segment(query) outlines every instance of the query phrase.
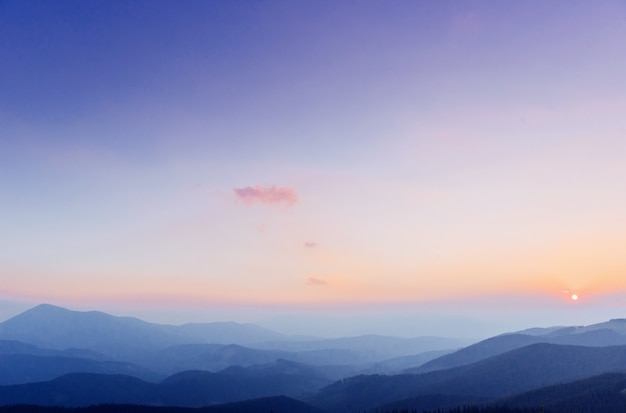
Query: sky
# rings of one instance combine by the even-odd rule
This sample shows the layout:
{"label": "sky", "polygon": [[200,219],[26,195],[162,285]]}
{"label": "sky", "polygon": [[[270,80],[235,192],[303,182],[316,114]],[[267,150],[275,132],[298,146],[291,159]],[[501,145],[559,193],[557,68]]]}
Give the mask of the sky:
{"label": "sky", "polygon": [[624,1],[328,1],[210,1],[0,0],[0,318],[5,319],[42,301],[75,309],[94,309],[158,322],[227,321],[253,322],[283,332],[333,336],[359,334],[478,336],[536,326],[586,324],[626,316],[626,8]]}

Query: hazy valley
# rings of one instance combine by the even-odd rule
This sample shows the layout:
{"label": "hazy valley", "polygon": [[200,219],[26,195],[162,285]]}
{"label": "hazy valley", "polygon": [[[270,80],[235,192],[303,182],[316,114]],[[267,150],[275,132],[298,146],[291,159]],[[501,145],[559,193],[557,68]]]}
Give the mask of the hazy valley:
{"label": "hazy valley", "polygon": [[174,326],[148,323],[135,318],[117,317],[99,312],[77,312],[49,305],[40,305],[0,324],[0,404],[4,406],[29,405],[83,408],[96,405],[143,405],[146,409],[160,406],[187,408],[228,406],[242,412],[241,403],[267,403],[281,401],[283,411],[308,409],[333,413],[400,410],[421,411],[453,408],[464,405],[491,406],[532,409],[543,406],[557,412],[592,403],[620,403],[626,408],[626,320],[616,319],[589,326],[534,329],[495,336],[472,344],[455,338],[431,337],[406,338],[369,336],[323,339],[286,336],[254,325],[223,322]]}

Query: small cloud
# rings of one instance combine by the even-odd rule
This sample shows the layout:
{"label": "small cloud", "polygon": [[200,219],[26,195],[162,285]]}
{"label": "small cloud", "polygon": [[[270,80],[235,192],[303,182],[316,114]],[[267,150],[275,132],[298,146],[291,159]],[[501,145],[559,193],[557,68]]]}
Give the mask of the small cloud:
{"label": "small cloud", "polygon": [[257,203],[264,204],[278,204],[282,203],[290,206],[294,204],[299,200],[297,194],[292,188],[281,188],[273,185],[270,187],[263,187],[256,185],[258,186],[250,186],[239,188],[232,188],[237,198],[249,205]]}
{"label": "small cloud", "polygon": [[312,242],[308,241],[309,242],[305,242],[304,245],[307,248],[313,248],[317,247],[318,244],[316,242]]}
{"label": "small cloud", "polygon": [[326,285],[326,281],[322,279],[314,277],[309,277],[307,283],[308,285],[313,286],[321,286]]}

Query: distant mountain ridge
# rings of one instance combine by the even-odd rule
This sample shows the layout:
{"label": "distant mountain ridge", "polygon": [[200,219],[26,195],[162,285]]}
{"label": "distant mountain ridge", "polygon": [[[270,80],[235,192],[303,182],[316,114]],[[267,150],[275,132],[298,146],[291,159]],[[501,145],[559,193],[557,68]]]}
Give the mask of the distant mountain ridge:
{"label": "distant mountain ridge", "polygon": [[533,344],[541,343],[542,339],[539,337],[521,334],[507,334],[499,336],[492,337],[449,354],[444,355],[440,357],[427,362],[418,367],[404,370],[403,373],[411,374],[414,373],[423,373],[457,367],[470,364],[522,347]]}
{"label": "distant mountain ridge", "polygon": [[369,410],[400,400],[432,395],[444,395],[491,399],[495,399],[555,384],[579,379],[607,372],[626,371],[626,346],[596,347],[572,346],[539,343],[523,347],[464,366],[418,374],[409,374],[389,376],[359,376],[339,381],[321,390],[310,402],[322,408],[336,413]]}
{"label": "distant mountain ridge", "polygon": [[267,366],[263,373],[230,370],[222,373],[214,373],[203,371],[187,371],[175,374],[158,383],[150,382],[124,375],[74,373],[62,376],[49,381],[7,386],[0,386],[0,405],[31,404],[35,405],[75,407],[102,404],[124,404],[199,407],[220,403],[236,402],[263,397],[283,395],[295,397],[309,392],[313,392],[332,381],[306,370],[307,366],[287,365]]}
{"label": "distant mountain ridge", "polygon": [[103,361],[73,357],[53,356],[39,356],[24,354],[14,354],[10,355],[0,355],[0,367],[2,371],[0,375],[0,385],[22,384],[50,380],[66,374],[78,372],[105,374],[122,374],[132,376],[146,380],[157,380],[160,375],[144,367],[130,363],[111,361]]}
{"label": "distant mountain ridge", "polygon": [[69,407],[26,405],[0,406],[0,413],[327,413],[319,409],[298,400],[283,396],[274,396],[229,403],[220,404],[196,408],[186,407],[175,407],[123,404],[107,404],[84,407]]}
{"label": "distant mountain ridge", "polygon": [[466,340],[442,337],[424,336],[409,338],[390,337],[372,334],[360,336],[329,339],[296,341],[277,343],[260,343],[258,348],[278,348],[289,351],[312,351],[324,349],[353,349],[358,346],[361,353],[368,355],[368,361],[372,362],[381,360],[385,358],[393,358],[446,349],[458,349],[470,343],[470,341]]}
{"label": "distant mountain ridge", "polygon": [[0,340],[0,355],[9,355],[24,354],[41,356],[75,357],[96,360],[104,360],[107,358],[102,354],[91,350],[72,348],[61,350],[43,348],[30,344],[14,340]]}
{"label": "distant mountain ridge", "polygon": [[402,356],[415,355],[423,352],[449,350],[458,348],[467,343],[461,340],[438,337],[399,338],[374,335],[333,339],[295,339],[254,325],[225,322],[185,324],[178,326],[149,323],[133,317],[119,317],[96,311],[78,312],[47,304],[41,304],[10,319],[0,323],[0,342],[17,341],[44,349],[50,353],[75,349],[86,353],[79,357],[130,362],[140,364],[164,360],[158,370],[166,374],[190,368],[201,368],[215,371],[233,364],[249,365],[269,362],[280,358],[317,365],[363,365]]}
{"label": "distant mountain ridge", "polygon": [[[358,376],[332,383],[322,370],[288,361],[280,361],[263,366],[231,367],[217,373],[202,371],[187,371],[173,375],[158,383],[148,382],[130,376],[75,373],[45,382],[0,387],[0,405],[25,404],[68,406],[84,406],[104,403],[185,406],[196,406],[237,401],[280,394],[295,397],[305,397],[308,402],[332,413],[343,413],[374,409],[384,406],[398,406],[409,403],[444,403],[452,401],[475,402],[493,400],[552,385],[609,372],[626,371],[626,346],[598,347],[568,346],[538,343],[465,366],[413,375],[382,376],[378,375]],[[326,384],[319,392],[314,392]]]}
{"label": "distant mountain ridge", "polygon": [[586,326],[549,328],[545,329],[531,329],[516,333],[509,333],[489,338],[454,352],[426,362],[420,366],[404,370],[404,374],[421,373],[466,365],[519,348],[532,344],[540,343],[587,346],[607,346],[626,345],[626,319],[614,319],[607,322],[599,323]]}
{"label": "distant mountain ridge", "polygon": [[150,323],[132,317],[118,317],[97,311],[79,312],[43,303],[0,324],[0,340],[14,340],[46,348],[62,350],[70,348],[90,349],[118,360],[129,360],[143,354],[148,350],[162,349],[173,345],[191,343],[205,343],[228,344],[235,342],[242,343],[251,343],[272,340],[287,340],[285,336],[253,325],[224,322],[175,326]]}
{"label": "distant mountain ridge", "polygon": [[599,375],[571,382],[549,386],[489,402],[462,397],[454,397],[439,395],[419,397],[413,399],[396,402],[377,408],[378,411],[387,413],[411,410],[444,413],[519,413],[526,412],[541,413],[545,412],[554,413],[621,413],[626,411],[626,373],[605,373]]}
{"label": "distant mountain ridge", "polygon": [[459,340],[436,337],[399,338],[371,335],[333,339],[295,339],[252,325],[227,322],[174,326],[149,323],[132,317],[118,317],[100,312],[79,312],[49,305],[40,305],[0,324],[0,405],[31,404],[58,406],[85,406],[103,403],[195,407],[282,395],[301,398],[330,413],[348,413],[376,409],[380,411],[408,409],[417,411],[445,409],[464,404],[480,404],[488,411],[489,404],[502,400],[511,405],[534,408],[534,404],[524,404],[522,399],[541,400],[563,413],[577,403],[591,406],[586,398],[597,395],[579,396],[567,382],[582,380],[602,394],[604,406],[617,406],[626,392],[619,375],[626,374],[626,319],[616,319],[588,326],[537,328],[497,336],[463,347]]}
{"label": "distant mountain ridge", "polygon": [[[140,364],[151,366],[161,372],[172,374],[179,371],[190,370],[203,370],[215,372],[234,366],[241,367],[251,367],[263,365],[281,360],[320,367],[325,367],[327,371],[336,371],[330,376],[336,378],[345,377],[356,370],[352,363],[357,364],[363,362],[358,356],[347,350],[323,350],[299,353],[276,350],[262,350],[235,345],[190,344],[186,345],[172,346],[160,351],[147,354],[145,358],[140,360]],[[333,364],[333,361],[340,362],[345,364]]]}
{"label": "distant mountain ridge", "polygon": [[615,412],[626,411],[626,373],[606,373],[567,383],[550,386],[520,394],[500,400],[499,403],[514,407],[544,406],[547,411],[570,413],[597,412]]}

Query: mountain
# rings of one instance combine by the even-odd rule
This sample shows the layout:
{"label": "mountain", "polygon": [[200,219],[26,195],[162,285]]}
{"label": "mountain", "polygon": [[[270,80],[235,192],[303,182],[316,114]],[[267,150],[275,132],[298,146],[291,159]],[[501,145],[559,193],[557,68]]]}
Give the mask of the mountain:
{"label": "mountain", "polygon": [[166,332],[178,336],[182,336],[187,340],[192,339],[190,342],[205,343],[230,344],[239,344],[246,345],[276,340],[288,340],[286,336],[253,324],[246,323],[226,322],[213,322],[211,323],[190,323],[177,326],[168,325],[162,326]]}
{"label": "mountain", "polygon": [[273,371],[268,371],[263,374],[251,374],[245,371],[230,371],[215,373],[200,371],[187,371],[176,374],[159,383],[158,390],[163,404],[179,406],[201,406],[218,403],[224,403],[268,396],[283,395],[291,397],[300,397],[304,394],[313,393],[332,381],[323,379],[312,373],[295,368],[288,371],[282,366],[273,366]]}
{"label": "mountain", "polygon": [[[167,375],[186,370],[206,370],[215,372],[232,365],[246,366],[273,362],[279,359],[320,366],[336,365],[334,378],[355,374],[375,363],[393,358],[411,356],[414,361],[405,360],[415,365],[417,359],[426,360],[423,356],[415,357],[428,351],[437,351],[455,349],[466,343],[458,340],[436,337],[398,338],[372,335],[366,336],[321,340],[302,339],[296,340],[251,324],[240,324],[229,322],[198,324],[186,324],[178,326],[156,324],[129,317],[118,317],[97,311],[77,312],[43,303],[0,324],[0,353],[12,354],[16,353],[38,355],[87,358],[103,361],[110,360],[127,362],[143,366],[162,375]],[[127,374],[124,370],[103,370],[107,372]],[[87,368],[87,372],[103,372],[95,368]],[[380,367],[377,371],[391,371],[387,368]],[[15,381],[2,381],[0,376],[0,383],[15,383]],[[50,375],[35,376],[41,378],[51,378]],[[396,359],[395,366],[399,366],[401,361]],[[143,379],[151,376],[137,375]]]}
{"label": "mountain", "polygon": [[108,375],[81,373],[73,373],[49,381],[17,385],[0,386],[0,405],[30,404],[50,406],[86,406],[98,404],[149,404],[153,405],[162,404],[156,389],[157,385],[133,377],[121,375]]}
{"label": "mountain", "polygon": [[626,411],[626,373],[607,373],[604,374],[568,383],[546,387],[499,400],[497,404],[513,407],[523,407],[542,406],[548,411],[556,413],[619,412]]}
{"label": "mountain", "polygon": [[352,351],[358,354],[363,361],[370,362],[376,362],[392,358],[418,354],[423,352],[457,349],[470,343],[469,340],[427,336],[411,338],[404,338],[373,335],[363,335],[365,336],[349,337],[332,339],[271,342],[261,343],[256,346],[257,348],[274,349],[299,352],[331,349]]}
{"label": "mountain", "polygon": [[[356,374],[373,358],[366,350],[377,349],[376,358],[382,357],[386,348],[392,348],[402,343],[433,342],[433,339],[416,340],[398,339],[374,336],[314,342],[302,345],[303,351],[256,349],[236,344],[220,344],[232,340],[250,341],[283,339],[283,346],[289,347],[288,338],[257,326],[232,323],[187,324],[181,326],[159,325],[128,317],[117,317],[99,312],[79,312],[44,304],[31,309],[0,324],[0,355],[11,356],[0,359],[0,384],[5,385],[49,380],[67,373],[81,372],[128,375],[148,380],[153,380],[185,370],[205,370],[215,372],[234,365],[247,366],[271,363],[281,359],[324,367],[325,377],[334,380]],[[364,350],[355,351],[348,348],[365,344]],[[322,348],[323,344],[347,348]]]}
{"label": "mountain", "polygon": [[539,329],[539,328],[525,330],[521,332],[505,334],[487,339],[425,363],[418,367],[402,371],[407,374],[420,373],[465,365],[532,344],[541,343],[587,346],[605,346],[626,345],[626,319],[614,319],[607,322],[577,327],[559,327]]}
{"label": "mountain", "polygon": [[96,352],[84,349],[77,349],[73,348],[61,350],[46,349],[38,347],[34,345],[12,340],[0,340],[0,355],[4,355],[23,354],[39,356],[50,356],[73,357],[96,360],[103,360],[107,359],[104,355]]}
{"label": "mountain", "polygon": [[197,408],[153,406],[122,404],[108,404],[85,407],[78,407],[70,408],[28,405],[6,406],[0,406],[0,413],[257,413],[262,412],[285,413],[325,413],[320,409],[297,400],[283,396],[260,398],[238,402],[221,404]]}
{"label": "mountain", "polygon": [[231,367],[222,372],[214,373],[203,371],[187,371],[175,374],[158,383],[141,380],[135,377],[120,375],[81,373],[73,373],[48,381],[15,385],[0,386],[0,405],[28,404],[54,406],[86,406],[98,404],[136,404],[196,407],[280,395],[295,397],[313,393],[333,381],[314,368],[284,360],[266,365],[247,368]]}
{"label": "mountain", "polygon": [[[321,390],[310,402],[324,409],[334,412],[350,412],[376,408],[394,402],[435,395],[459,396],[488,399],[495,399],[550,385],[578,379],[612,371],[626,371],[626,346],[597,347],[568,346],[539,343],[510,351],[469,365],[420,374],[387,376],[359,376],[339,381]],[[420,409],[420,406],[405,406],[410,409]]]}
{"label": "mountain", "polygon": [[169,347],[155,352],[148,352],[136,362],[165,374],[171,374],[185,370],[203,370],[215,372],[231,366],[240,366],[244,367],[273,362],[279,360],[286,360],[325,368],[334,379],[344,378],[358,374],[391,373],[396,373],[408,366],[418,366],[424,363],[450,351],[428,352],[388,359],[373,363],[367,361],[370,357],[364,357],[354,351],[342,349],[332,349],[301,351],[261,350],[238,345],[194,344],[187,344]]}
{"label": "mountain", "polygon": [[[440,350],[417,351],[460,342],[436,337],[398,338],[371,335],[338,339],[294,341],[256,326],[231,323],[190,324],[181,326],[160,325],[126,317],[117,317],[98,312],[77,312],[43,304],[0,324],[0,383],[23,383],[0,386],[0,405],[29,404],[57,406],[84,406],[110,403],[141,405],[195,407],[282,395],[302,398],[331,413],[344,413],[376,409],[380,411],[409,409],[418,411],[444,409],[462,404],[483,404],[505,400],[513,406],[535,408],[533,404],[523,404],[514,396],[524,394],[527,401],[542,400],[558,408],[582,402],[582,390],[568,392],[565,383],[607,373],[626,373],[626,345],[606,346],[606,343],[621,343],[626,336],[626,320],[618,319],[589,326],[534,329],[494,337],[438,357]],[[586,383],[604,397],[608,406],[617,403],[620,382],[606,378]],[[250,331],[249,340],[283,337],[283,341],[276,340],[256,343],[257,348],[219,342]],[[369,371],[387,371],[421,363],[419,367],[408,370],[412,374],[384,375],[353,375]],[[159,375],[176,372],[159,382]],[[141,366],[156,367],[156,374]],[[390,354],[402,354],[394,358],[381,358]],[[613,382],[615,389],[603,388]],[[121,360],[140,360],[137,364]],[[210,336],[218,331],[222,337]],[[585,346],[565,344],[574,342]]]}
{"label": "mountain", "polygon": [[157,371],[167,374],[188,370],[203,370],[215,372],[234,365],[239,366],[249,366],[273,362],[280,359],[288,360],[305,364],[324,366],[336,365],[336,371],[344,371],[345,375],[336,378],[345,377],[356,374],[360,369],[355,366],[366,362],[354,352],[347,350],[321,350],[298,352],[294,352],[275,350],[261,350],[233,344],[229,345],[205,344],[186,344],[173,346],[153,352],[146,352],[143,356],[136,359],[137,363],[147,366]]}
{"label": "mountain", "polygon": [[417,367],[404,370],[403,373],[409,374],[420,373],[451,368],[470,364],[482,360],[525,346],[542,342],[542,338],[534,336],[521,334],[508,334],[490,338],[464,348],[452,353],[441,356],[425,363]]}
{"label": "mountain", "polygon": [[[408,412],[410,411],[424,413],[422,412],[431,411],[440,413],[445,409],[452,409],[461,406],[479,406],[487,404],[488,399],[479,397],[436,394],[426,395],[418,396],[393,402],[376,407],[376,411],[381,412]],[[412,406],[411,410],[406,406]]]}
{"label": "mountain", "polygon": [[230,344],[238,340],[243,343],[250,343],[258,341],[285,339],[282,335],[249,324],[224,323],[189,324],[180,326],[154,324],[130,317],[118,317],[97,311],[83,312],[73,311],[47,304],[43,304],[24,312],[0,324],[0,340],[15,340],[45,348],[61,350],[72,348],[85,349],[101,353],[112,359],[130,361],[135,358],[144,355],[146,351],[153,351],[175,345],[201,342],[208,343]]}
{"label": "mountain", "polygon": [[106,374],[123,374],[147,380],[157,380],[160,376],[145,368],[129,363],[109,361],[102,361],[72,357],[52,356],[37,356],[25,354],[12,354],[8,355],[0,355],[0,385],[20,384],[50,380],[67,374],[80,372]]}
{"label": "mountain", "polygon": [[[219,372],[221,374],[231,375],[235,377],[260,378],[269,378],[283,375],[296,378],[307,385],[297,392],[290,392],[292,394],[300,396],[305,393],[310,393],[317,390],[331,383],[339,378],[349,377],[352,367],[336,366],[313,366],[286,360],[279,359],[271,363],[254,365],[248,367],[234,366],[229,367]],[[289,392],[284,393],[289,395]]]}
{"label": "mountain", "polygon": [[239,365],[246,366],[259,363],[267,363],[278,359],[284,354],[276,352],[252,349],[237,345],[203,344],[185,344],[168,347],[154,352],[146,352],[143,357],[138,359],[142,365],[148,365],[157,370],[171,375],[177,372],[188,370],[203,370],[216,372],[232,365]]}
{"label": "mountain", "polygon": [[542,336],[548,342],[556,344],[568,344],[590,346],[626,345],[626,319],[613,319],[606,322],[585,326],[562,328]]}
{"label": "mountain", "polygon": [[626,335],[626,318],[616,318],[605,322],[593,324],[585,326],[565,327],[560,328],[553,331],[548,331],[546,335],[549,336],[553,336],[572,335],[586,333],[601,330],[612,330],[621,335]]}
{"label": "mountain", "polygon": [[41,348],[33,345],[12,340],[0,340],[0,385],[19,384],[49,380],[67,374],[75,372],[83,372],[107,374],[124,374],[148,380],[157,380],[165,376],[138,365],[126,362],[109,361],[105,355],[88,350],[78,349],[55,350]]}
{"label": "mountain", "polygon": [[372,363],[360,371],[360,374],[396,374],[407,373],[414,369],[423,365],[426,363],[439,358],[447,354],[453,353],[453,350],[442,350],[438,351],[431,351],[405,356],[397,357]]}
{"label": "mountain", "polygon": [[275,396],[277,397],[255,399],[234,403],[224,404],[213,406],[205,407],[198,409],[196,413],[257,413],[261,412],[280,413],[326,413],[320,409],[301,401],[283,396]]}
{"label": "mountain", "polygon": [[139,353],[147,348],[164,347],[178,342],[177,338],[164,332],[158,327],[134,318],[126,317],[116,317],[100,312],[77,312],[46,304],[42,304],[24,312],[0,324],[0,338],[20,341],[51,349],[83,348],[103,353],[114,358],[122,358],[130,354]]}

